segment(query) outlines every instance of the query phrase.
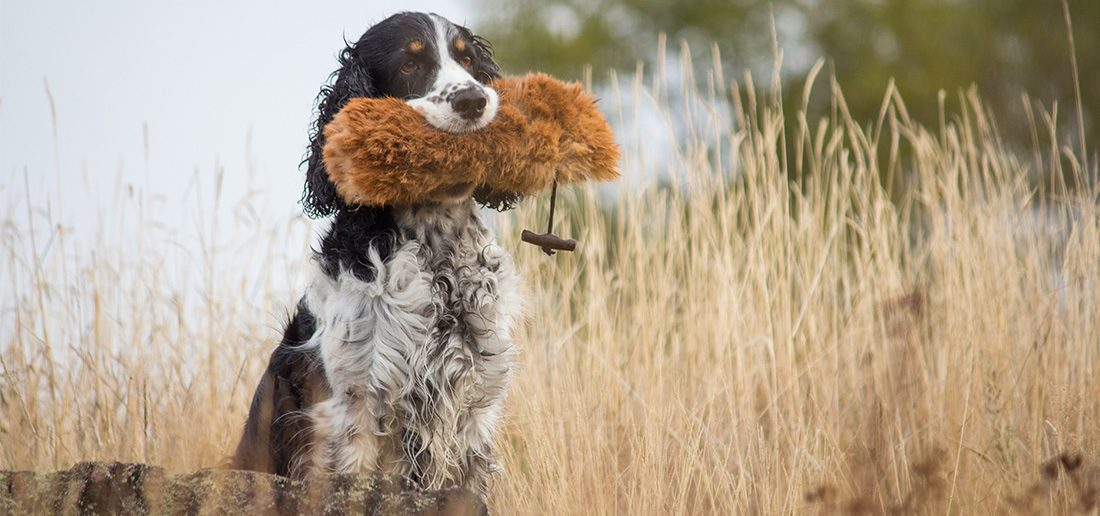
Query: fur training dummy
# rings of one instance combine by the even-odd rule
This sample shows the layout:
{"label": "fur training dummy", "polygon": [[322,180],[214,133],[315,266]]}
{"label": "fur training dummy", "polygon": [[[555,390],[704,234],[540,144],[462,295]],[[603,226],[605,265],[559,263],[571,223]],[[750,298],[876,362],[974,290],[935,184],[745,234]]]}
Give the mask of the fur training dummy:
{"label": "fur training dummy", "polygon": [[382,206],[412,204],[474,187],[511,195],[531,196],[560,183],[577,183],[590,180],[607,181],[618,178],[619,151],[611,129],[595,104],[595,99],[583,91],[579,84],[566,84],[543,74],[499,78],[492,85],[501,98],[496,118],[485,128],[466,133],[447,133],[430,126],[423,116],[402,100],[394,98],[363,98],[350,100],[324,129],[325,143],[323,154],[326,169],[339,195],[350,204]]}

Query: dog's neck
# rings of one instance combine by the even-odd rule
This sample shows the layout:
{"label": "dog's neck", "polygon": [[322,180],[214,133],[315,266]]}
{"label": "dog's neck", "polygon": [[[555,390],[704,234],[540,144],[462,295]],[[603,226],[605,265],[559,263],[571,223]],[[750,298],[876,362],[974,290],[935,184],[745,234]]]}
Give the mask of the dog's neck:
{"label": "dog's neck", "polygon": [[397,226],[401,232],[401,240],[415,240],[437,252],[441,252],[463,242],[480,242],[488,234],[488,230],[480,218],[478,209],[472,197],[453,202],[426,204],[395,208],[394,217]]}
{"label": "dog's neck", "polygon": [[332,278],[344,271],[351,272],[364,281],[373,280],[374,272],[368,258],[373,248],[383,260],[402,242],[414,239],[432,250],[433,254],[446,254],[461,242],[474,246],[485,243],[493,237],[482,221],[476,204],[471,197],[460,200],[399,207],[358,207],[341,211],[322,240],[316,254],[324,272]]}

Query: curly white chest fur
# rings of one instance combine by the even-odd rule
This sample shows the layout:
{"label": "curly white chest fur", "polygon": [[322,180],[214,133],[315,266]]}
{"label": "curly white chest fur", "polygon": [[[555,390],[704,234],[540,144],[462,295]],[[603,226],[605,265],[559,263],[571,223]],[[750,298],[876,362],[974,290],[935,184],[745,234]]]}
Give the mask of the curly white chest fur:
{"label": "curly white chest fur", "polygon": [[305,467],[311,471],[396,473],[408,476],[427,489],[457,484],[483,492],[494,464],[492,445],[516,354],[511,331],[522,310],[522,286],[511,259],[480,220],[472,200],[450,206],[410,208],[396,214],[401,234],[391,255],[384,262],[373,249],[367,258],[377,273],[373,281],[363,281],[347,272],[335,278],[318,273],[307,293],[307,306],[316,319],[316,329],[309,345],[318,347],[333,396],[309,410],[314,425],[314,448]]}

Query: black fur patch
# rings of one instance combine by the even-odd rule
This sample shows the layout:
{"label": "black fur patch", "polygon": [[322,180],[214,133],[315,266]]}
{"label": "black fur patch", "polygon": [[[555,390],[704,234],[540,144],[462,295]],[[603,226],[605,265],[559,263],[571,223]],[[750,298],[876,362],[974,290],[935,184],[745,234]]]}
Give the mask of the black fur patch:
{"label": "black fur patch", "polygon": [[341,270],[350,272],[363,281],[372,281],[376,274],[367,256],[372,246],[383,261],[387,259],[396,245],[398,230],[394,218],[392,208],[378,208],[360,207],[342,210],[337,214],[332,226],[321,242],[320,249],[315,251],[320,259],[322,270],[331,277],[336,278]]}

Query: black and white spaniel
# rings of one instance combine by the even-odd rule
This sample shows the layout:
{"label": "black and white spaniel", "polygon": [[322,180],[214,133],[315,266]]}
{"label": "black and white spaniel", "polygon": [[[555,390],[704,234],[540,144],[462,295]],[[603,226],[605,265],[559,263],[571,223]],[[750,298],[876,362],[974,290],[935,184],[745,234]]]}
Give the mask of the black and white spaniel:
{"label": "black and white spaniel", "polygon": [[358,41],[341,51],[339,68],[318,96],[318,111],[306,160],[306,181],[302,204],[311,217],[335,217],[314,255],[315,273],[259,383],[232,466],[304,479],[315,473],[350,472],[400,474],[421,489],[460,486],[484,494],[495,466],[493,442],[516,353],[511,331],[521,312],[521,283],[510,258],[480,218],[477,201],[499,208],[509,206],[516,197],[461,188],[418,205],[377,207],[347,205],[329,180],[322,160],[323,128],[351,98],[392,96],[404,99],[437,128],[451,132],[473,131],[489,124],[497,113],[498,95],[488,84],[501,73],[486,42],[467,29],[434,14],[399,13],[371,27]]}

